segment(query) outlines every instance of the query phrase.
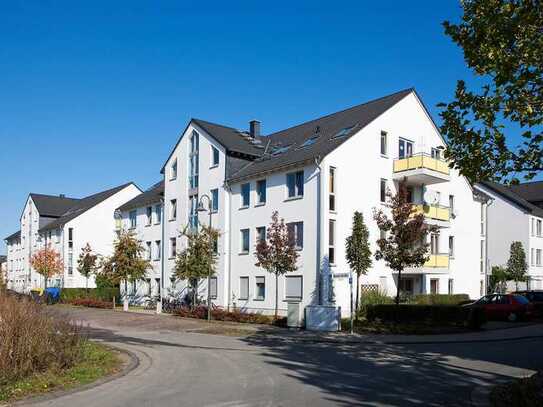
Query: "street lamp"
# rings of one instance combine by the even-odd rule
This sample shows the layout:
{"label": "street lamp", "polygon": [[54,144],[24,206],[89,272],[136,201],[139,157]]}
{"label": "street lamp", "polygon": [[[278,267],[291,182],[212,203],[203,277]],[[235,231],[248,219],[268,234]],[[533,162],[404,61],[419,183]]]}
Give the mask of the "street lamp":
{"label": "street lamp", "polygon": [[[209,211],[209,222],[208,224],[209,230],[211,233],[212,223],[212,202],[211,198],[207,195],[203,194],[200,198],[197,210],[199,212],[204,212]],[[210,289],[211,275],[211,261],[209,261],[209,267],[207,281],[207,303],[208,307],[207,314],[207,320],[210,321],[211,319],[211,293]],[[204,198],[206,199],[208,204],[206,209],[203,203]],[[210,255],[211,257],[211,252]]]}

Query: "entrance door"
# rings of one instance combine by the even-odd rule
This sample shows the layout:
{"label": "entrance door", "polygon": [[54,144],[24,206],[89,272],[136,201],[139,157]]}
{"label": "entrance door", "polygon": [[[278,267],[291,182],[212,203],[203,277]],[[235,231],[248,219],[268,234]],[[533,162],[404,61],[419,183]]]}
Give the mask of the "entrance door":
{"label": "entrance door", "polygon": [[403,276],[400,280],[400,292],[412,295],[413,293],[414,295],[414,289],[413,278],[403,278]]}
{"label": "entrance door", "polygon": [[431,294],[438,294],[439,292],[439,279],[430,279],[430,290]]}

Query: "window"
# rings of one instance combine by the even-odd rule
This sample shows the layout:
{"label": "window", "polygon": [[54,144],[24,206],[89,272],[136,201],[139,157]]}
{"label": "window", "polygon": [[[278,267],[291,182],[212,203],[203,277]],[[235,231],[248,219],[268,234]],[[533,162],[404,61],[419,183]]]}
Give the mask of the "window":
{"label": "window", "polygon": [[258,180],[256,183],[257,203],[258,204],[265,204],[266,202],[266,181],[265,179],[263,180]]}
{"label": "window", "polygon": [[189,197],[189,225],[192,230],[196,230],[198,227],[198,195],[193,195]]}
{"label": "window", "polygon": [[73,228],[68,228],[68,274],[71,275],[73,274],[73,233]]}
{"label": "window", "polygon": [[258,300],[264,300],[265,298],[265,277],[256,277],[256,290],[255,299]]}
{"label": "window", "polygon": [[216,236],[214,237],[213,246],[213,250],[214,254],[218,254],[218,236]]}
{"label": "window", "polygon": [[156,240],[155,243],[155,254],[154,259],[156,260],[160,260],[161,256],[161,242],[160,240]]}
{"label": "window", "polygon": [[146,208],[146,225],[149,226],[152,224],[152,218],[153,208],[150,206]]}
{"label": "window", "polygon": [[199,135],[194,129],[191,137],[189,159],[189,182],[190,188],[198,188],[199,158],[198,152],[199,146]]}
{"label": "window", "polygon": [[174,199],[170,201],[170,220],[176,220],[177,216],[177,203],[176,199]]}
{"label": "window", "polygon": [[399,159],[410,157],[413,155],[413,143],[410,141],[403,139],[399,139],[399,151],[398,153]]}
{"label": "window", "polygon": [[250,203],[250,183],[246,183],[241,185],[241,208],[245,208],[249,207]]}
{"label": "window", "polygon": [[330,266],[335,264],[335,227],[336,221],[331,219],[329,221],[329,253],[328,251],[329,262]]}
{"label": "window", "polygon": [[161,222],[161,205],[159,204],[155,206],[155,222],[158,224],[162,223]]}
{"label": "window", "polygon": [[480,243],[480,272],[482,273],[484,270],[484,240],[481,240]]}
{"label": "window", "polygon": [[294,222],[290,223],[287,223],[287,228],[291,242],[294,244],[294,248],[298,250],[304,249],[303,248],[303,222]]}
{"label": "window", "polygon": [[217,277],[211,277],[209,281],[210,283],[209,291],[209,295],[211,299],[216,299],[217,297]]}
{"label": "window", "polygon": [[215,189],[211,190],[211,207],[213,213],[218,212],[219,202],[219,193],[218,189]]}
{"label": "window", "polygon": [[177,177],[177,159],[172,163],[171,167],[170,176],[170,180],[175,180]]}
{"label": "window", "polygon": [[242,300],[248,300],[249,296],[249,277],[240,277],[240,284],[239,299]]}
{"label": "window", "polygon": [[152,242],[148,241],[147,243],[146,241],[146,254],[147,260],[151,260],[152,258]]}
{"label": "window", "polygon": [[536,249],[536,266],[540,266],[543,264],[541,263],[542,257],[542,250],[540,249]]}
{"label": "window", "polygon": [[431,254],[434,255],[438,254],[439,252],[439,234],[433,233],[430,237],[430,246]]}
{"label": "window", "polygon": [[262,226],[263,227],[257,227],[256,230],[257,239],[256,243],[258,244],[259,242],[267,240],[266,239],[266,227]]}
{"label": "window", "polygon": [[68,253],[68,275],[73,275],[73,252],[70,250]]}
{"label": "window", "polygon": [[449,257],[454,258],[454,236],[449,236]]}
{"label": "window", "polygon": [[409,186],[410,187],[406,187],[407,197],[407,202],[412,203],[413,203],[414,199],[414,192],[413,187]]}
{"label": "window", "polygon": [[414,293],[413,284],[413,279],[411,278],[401,278],[400,281],[400,292],[403,293],[412,294]]}
{"label": "window", "polygon": [[299,171],[297,172],[287,174],[287,180],[288,198],[302,197],[304,193],[304,171]]}
{"label": "window", "polygon": [[56,229],[55,233],[56,237],[56,243],[60,243],[61,237],[61,231],[60,229]]}
{"label": "window", "polygon": [[449,279],[448,282],[448,294],[451,295],[454,293],[454,281],[453,279]]}
{"label": "window", "polygon": [[332,137],[332,139],[344,137],[348,135],[355,126],[351,126],[342,129]]}
{"label": "window", "polygon": [[176,244],[177,246],[177,240],[174,236],[173,238],[170,238],[170,258],[175,258],[175,257],[177,253]]}
{"label": "window", "polygon": [[387,180],[385,179],[381,179],[380,182],[380,200],[381,202],[385,202],[386,200]]}
{"label": "window", "polygon": [[454,202],[454,195],[449,195],[449,210],[451,215],[454,215],[454,211],[455,207]]}
{"label": "window", "polygon": [[536,234],[538,237],[542,237],[542,222],[541,220],[537,220],[536,223]]}
{"label": "window", "polygon": [[381,131],[380,146],[380,152],[382,156],[386,156],[387,154],[387,134],[385,131]]}
{"label": "window", "polygon": [[535,264],[535,250],[532,248],[530,251],[530,262],[531,266],[534,266]]}
{"label": "window", "polygon": [[441,159],[441,150],[437,148],[431,148],[431,158],[439,160]]}
{"label": "window", "polygon": [[212,146],[211,147],[211,167],[217,167],[219,164],[219,151],[216,147]]}
{"label": "window", "polygon": [[243,229],[240,231],[241,235],[241,253],[248,253],[250,249],[249,238],[249,229]]}
{"label": "window", "polygon": [[336,173],[336,169],[334,167],[330,167],[329,172],[329,210],[333,212],[336,211],[336,181],[335,177]]}
{"label": "window", "polygon": [[289,300],[294,301],[301,301],[303,297],[302,295],[303,291],[303,280],[302,276],[285,276],[285,298],[288,302]]}
{"label": "window", "polygon": [[430,279],[430,290],[431,294],[438,294],[439,292],[439,279]]}
{"label": "window", "polygon": [[481,236],[484,236],[484,205],[482,202],[480,205],[480,230]]}
{"label": "window", "polygon": [[531,221],[531,236],[535,236],[535,219],[532,218]]}
{"label": "window", "polygon": [[303,144],[299,147],[302,148],[307,147],[314,144],[318,139],[318,137],[320,136],[316,135],[305,140]]}

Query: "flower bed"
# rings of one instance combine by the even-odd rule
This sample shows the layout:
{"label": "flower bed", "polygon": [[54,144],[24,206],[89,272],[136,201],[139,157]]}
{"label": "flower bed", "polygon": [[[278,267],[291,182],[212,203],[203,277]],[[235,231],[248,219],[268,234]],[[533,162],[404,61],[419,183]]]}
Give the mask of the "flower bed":
{"label": "flower bed", "polygon": [[[275,322],[273,316],[265,315],[258,313],[251,313],[238,310],[229,311],[218,308],[212,310],[212,319],[216,321],[223,321],[245,323],[262,324],[282,326],[286,326],[286,317],[279,317]],[[174,315],[191,318],[206,319],[208,310],[206,306],[199,306],[192,309],[187,307],[179,307],[172,312]]]}
{"label": "flower bed", "polygon": [[80,298],[76,299],[73,299],[65,302],[71,305],[89,307],[94,308],[109,309],[113,308],[113,306],[112,302],[108,302],[96,299],[90,298]]}

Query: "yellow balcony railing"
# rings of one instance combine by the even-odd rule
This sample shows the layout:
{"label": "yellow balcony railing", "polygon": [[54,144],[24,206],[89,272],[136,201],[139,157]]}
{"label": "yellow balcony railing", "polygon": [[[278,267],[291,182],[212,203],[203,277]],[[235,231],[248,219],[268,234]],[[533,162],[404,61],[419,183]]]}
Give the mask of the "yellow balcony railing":
{"label": "yellow balcony railing", "polygon": [[446,221],[450,221],[450,212],[449,208],[437,205],[426,205],[420,204],[418,205],[414,205],[415,209],[415,214],[423,213],[425,217],[438,220]]}
{"label": "yellow balcony railing", "polygon": [[425,153],[419,153],[408,157],[394,160],[393,166],[393,170],[395,173],[410,170],[426,168],[446,175],[449,175],[449,168],[447,162],[443,160],[439,159],[433,158],[429,155]]}
{"label": "yellow balcony railing", "polygon": [[429,260],[423,265],[426,267],[433,267],[448,268],[449,266],[449,255],[447,254],[434,254],[430,255]]}

